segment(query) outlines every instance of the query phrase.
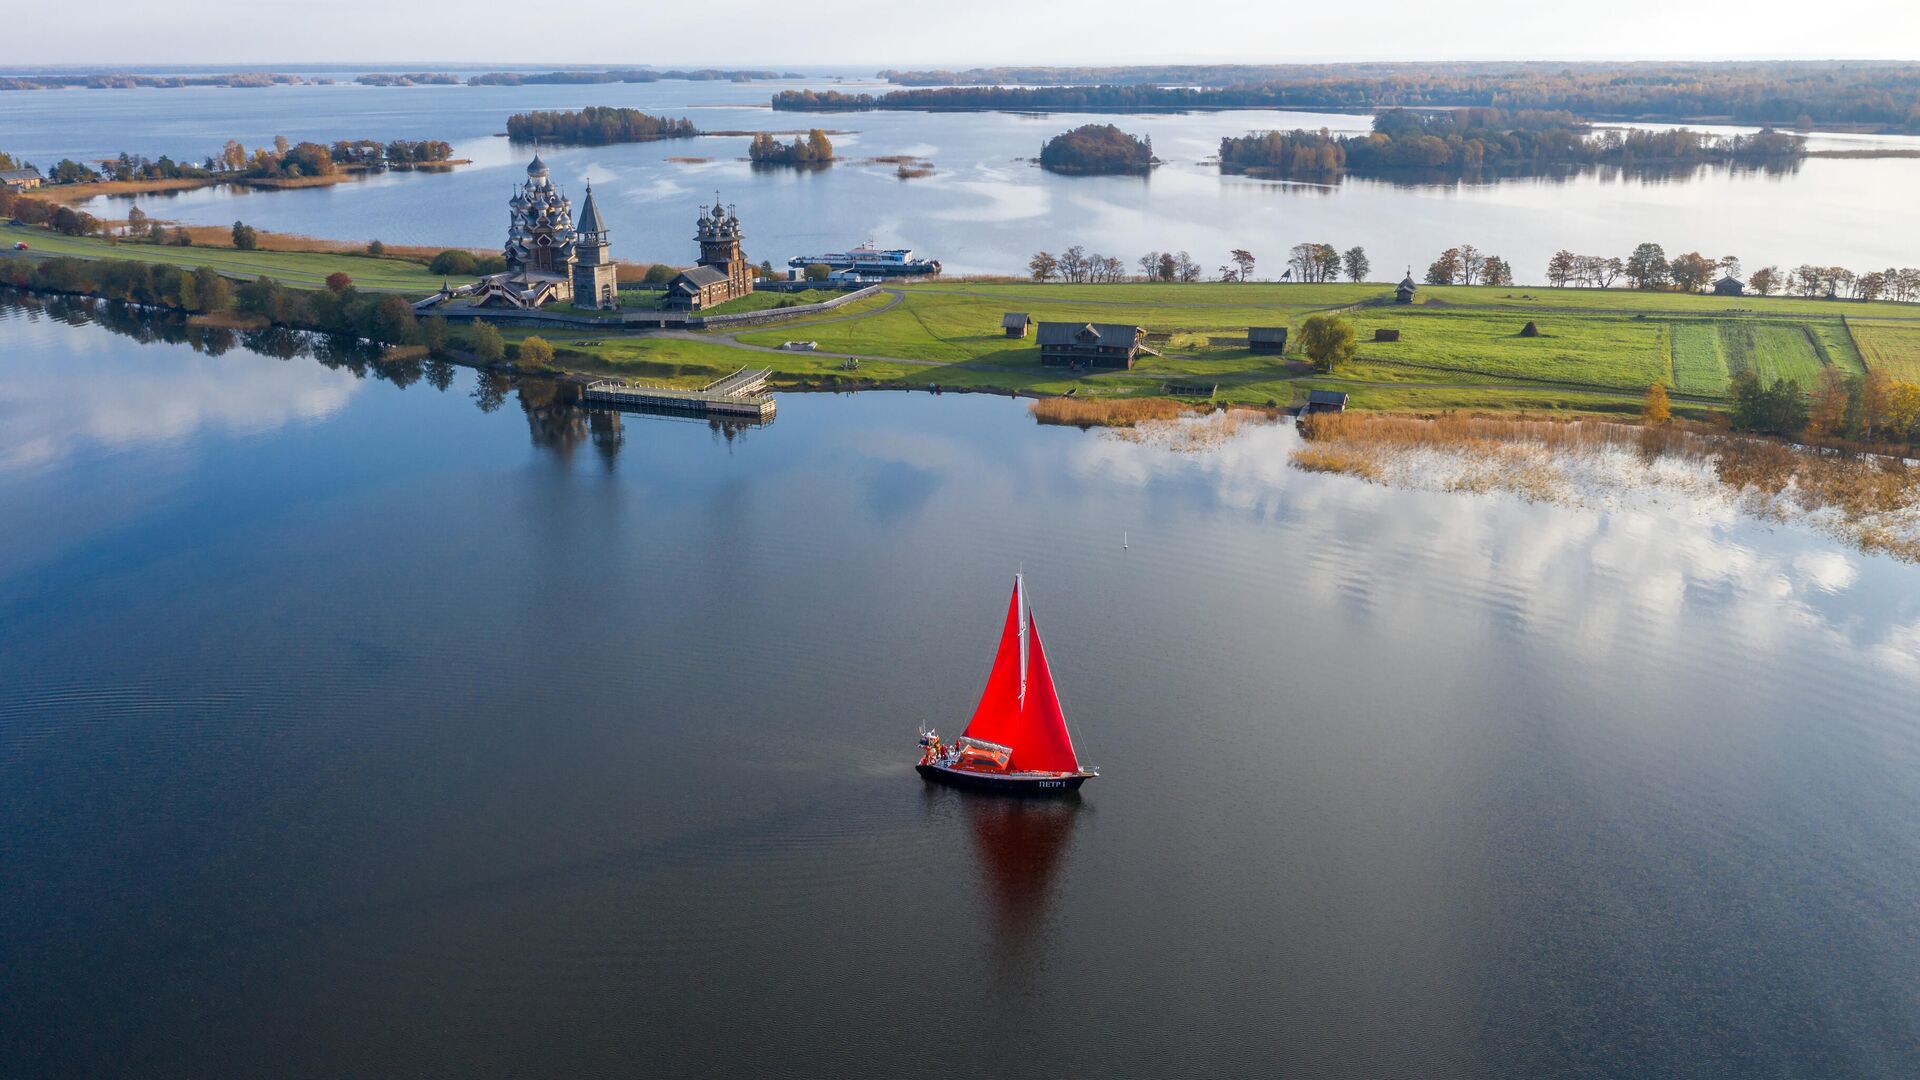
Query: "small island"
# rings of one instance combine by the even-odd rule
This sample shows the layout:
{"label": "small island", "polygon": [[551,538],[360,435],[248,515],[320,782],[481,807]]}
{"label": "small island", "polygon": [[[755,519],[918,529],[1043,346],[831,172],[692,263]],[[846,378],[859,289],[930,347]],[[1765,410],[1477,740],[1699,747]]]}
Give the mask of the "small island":
{"label": "small island", "polygon": [[782,165],[814,167],[830,164],[834,159],[834,147],[824,130],[816,128],[803,137],[797,137],[791,144],[783,144],[768,132],[756,133],[749,147],[749,160],[755,165]]}
{"label": "small island", "polygon": [[1151,141],[1122,131],[1112,124],[1088,124],[1056,136],[1045,144],[1039,158],[1040,167],[1052,172],[1071,175],[1145,175],[1158,163],[1152,152]]}
{"label": "small island", "polygon": [[511,115],[507,122],[508,137],[516,141],[539,141],[593,145],[646,142],[695,136],[700,134],[687,118],[672,119],[653,116],[632,108],[592,106],[575,111],[542,111]]}

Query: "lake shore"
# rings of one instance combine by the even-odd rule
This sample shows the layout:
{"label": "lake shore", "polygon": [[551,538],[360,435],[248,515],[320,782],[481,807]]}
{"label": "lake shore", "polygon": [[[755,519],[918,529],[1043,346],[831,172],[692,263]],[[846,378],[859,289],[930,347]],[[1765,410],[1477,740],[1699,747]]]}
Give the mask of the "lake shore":
{"label": "lake shore", "polygon": [[[86,183],[44,185],[27,193],[30,198],[65,205],[78,205],[97,198],[165,194],[221,186],[261,190],[294,190],[329,186],[365,179],[379,173],[374,170],[346,167],[329,175],[273,178],[225,175],[133,180],[109,180]],[[473,163],[469,158],[394,167],[386,171],[417,171],[442,172]]]}
{"label": "lake shore", "polygon": [[[1810,390],[1827,368],[1856,380],[1873,367],[1910,382],[1920,375],[1920,304],[1784,297],[1723,297],[1667,292],[1503,286],[1425,286],[1412,304],[1396,304],[1386,284],[1150,283],[1075,284],[936,279],[891,285],[835,311],[735,329],[622,332],[601,324],[515,326],[504,312],[497,324],[510,350],[531,335],[552,343],[557,367],[581,374],[683,386],[705,385],[743,367],[769,369],[779,389],[943,388],[1113,399],[1176,397],[1284,409],[1315,389],[1346,393],[1351,407],[1368,410],[1497,410],[1619,415],[1637,413],[1648,385],[1663,384],[1681,415],[1702,416],[1727,406],[1732,376],[1750,370],[1765,381],[1791,377]],[[7,226],[0,237],[31,246],[13,259],[59,256],[209,267],[236,281],[266,276],[294,289],[320,289],[329,275],[344,272],[361,292],[398,292],[413,301],[437,292],[443,279],[422,265],[435,249],[412,248],[368,255],[365,247],[262,235],[262,251],[196,245],[184,247],[121,243]],[[1032,337],[1009,338],[1000,326],[1006,312],[1027,313],[1033,322],[1118,323],[1141,327],[1143,350],[1133,367],[1081,372],[1042,365]],[[1356,331],[1355,355],[1331,372],[1316,371],[1299,349],[1299,326],[1314,315],[1336,315]],[[1246,342],[1250,327],[1288,328],[1288,345],[1279,353],[1256,352]],[[813,342],[807,351],[783,348],[789,341]]]}

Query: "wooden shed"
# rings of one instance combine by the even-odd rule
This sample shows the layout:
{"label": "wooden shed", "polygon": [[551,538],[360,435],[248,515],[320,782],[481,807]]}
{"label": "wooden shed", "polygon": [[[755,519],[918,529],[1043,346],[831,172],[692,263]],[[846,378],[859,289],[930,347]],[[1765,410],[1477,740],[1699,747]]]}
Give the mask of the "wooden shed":
{"label": "wooden shed", "polygon": [[1096,323],[1038,322],[1036,334],[1043,365],[1076,368],[1131,368],[1141,350],[1145,328],[1126,324]]}
{"label": "wooden shed", "polygon": [[1728,274],[1715,282],[1713,288],[1714,294],[1720,296],[1732,296],[1736,297],[1744,295],[1745,286],[1740,280]]}
{"label": "wooden shed", "polygon": [[1302,410],[1302,415],[1307,415],[1324,412],[1345,412],[1348,396],[1346,392],[1328,390],[1314,389],[1309,391],[1307,401]]}
{"label": "wooden shed", "polygon": [[1276,354],[1284,352],[1289,332],[1288,327],[1249,327],[1247,334],[1248,346],[1253,353]]}
{"label": "wooden shed", "polygon": [[1010,312],[1003,314],[1001,326],[1006,337],[1023,339],[1027,336],[1029,327],[1031,323],[1028,313]]}

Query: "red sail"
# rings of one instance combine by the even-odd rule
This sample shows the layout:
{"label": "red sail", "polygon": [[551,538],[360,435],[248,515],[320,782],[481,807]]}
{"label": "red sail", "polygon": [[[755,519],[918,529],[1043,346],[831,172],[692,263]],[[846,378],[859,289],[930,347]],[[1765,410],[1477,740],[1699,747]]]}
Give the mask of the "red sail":
{"label": "red sail", "polygon": [[1016,748],[1021,732],[1022,653],[1020,635],[1021,598],[1019,587],[1016,583],[1004,628],[983,695],[963,735],[967,737]]}
{"label": "red sail", "polygon": [[1035,623],[1029,618],[1029,677],[1020,733],[1016,739],[1005,742],[1013,749],[1010,771],[1076,772],[1079,767],[1048,663]]}

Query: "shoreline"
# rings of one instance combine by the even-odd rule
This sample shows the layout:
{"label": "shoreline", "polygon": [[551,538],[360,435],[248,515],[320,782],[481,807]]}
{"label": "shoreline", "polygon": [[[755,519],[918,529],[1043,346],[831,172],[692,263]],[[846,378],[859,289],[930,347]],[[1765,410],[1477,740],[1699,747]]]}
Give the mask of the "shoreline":
{"label": "shoreline", "polygon": [[25,197],[62,205],[75,206],[95,199],[172,193],[221,186],[227,186],[260,191],[291,190],[330,186],[362,180],[390,172],[448,172],[460,166],[473,164],[471,159],[452,159],[447,161],[394,166],[379,170],[346,167],[326,176],[280,178],[255,178],[224,175],[133,180],[111,180],[74,184],[46,184],[21,194]]}

